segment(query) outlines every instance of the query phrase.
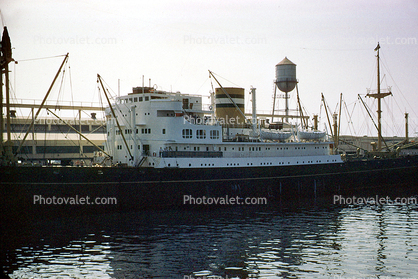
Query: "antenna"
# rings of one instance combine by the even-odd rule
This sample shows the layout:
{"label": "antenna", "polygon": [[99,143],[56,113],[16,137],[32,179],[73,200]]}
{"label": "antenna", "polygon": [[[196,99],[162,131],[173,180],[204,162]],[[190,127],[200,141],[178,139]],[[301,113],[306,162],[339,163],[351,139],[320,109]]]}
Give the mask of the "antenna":
{"label": "antenna", "polygon": [[2,13],[0,9],[0,15],[2,23],[2,27],[5,27],[6,26],[3,14]]}
{"label": "antenna", "polygon": [[120,79],[118,79],[118,97],[120,97]]}

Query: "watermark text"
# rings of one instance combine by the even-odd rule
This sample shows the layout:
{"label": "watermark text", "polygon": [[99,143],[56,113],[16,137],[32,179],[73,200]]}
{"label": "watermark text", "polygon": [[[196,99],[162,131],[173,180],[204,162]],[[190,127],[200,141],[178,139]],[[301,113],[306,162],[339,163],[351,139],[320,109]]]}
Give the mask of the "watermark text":
{"label": "watermark text", "polygon": [[183,43],[186,44],[210,45],[239,45],[262,44],[267,44],[267,37],[247,37],[243,38],[238,36],[201,36],[185,35],[183,38]]}
{"label": "watermark text", "polygon": [[104,38],[106,37],[99,38],[101,37],[92,38],[88,36],[78,36],[62,37],[58,37],[52,36],[46,37],[38,35],[39,36],[34,36],[33,39],[35,44],[54,44],[58,45],[59,44],[82,45],[94,45],[92,44],[101,45],[113,45],[117,44],[117,39],[115,38]]}
{"label": "watermark text", "polygon": [[418,43],[418,38],[416,37],[397,37],[395,38],[387,36],[385,37],[381,37],[377,36],[373,37],[372,36],[370,37],[361,37],[349,38],[345,38],[346,43],[352,43],[364,45],[377,45],[378,42],[381,45],[417,45]]}
{"label": "watermark text", "polygon": [[92,198],[89,196],[68,196],[60,197],[62,196],[56,197],[58,196],[47,197],[40,195],[33,195],[33,204],[44,205],[117,205],[117,197],[100,197]]}
{"label": "watermark text", "polygon": [[216,124],[225,125],[241,125],[245,124],[245,122],[240,120],[242,119],[238,116],[233,117],[229,117],[227,114],[225,118],[221,117],[216,118],[212,116],[208,116],[203,118],[201,117],[192,116],[188,115],[185,115],[183,119],[184,124],[185,123],[189,123],[199,125],[212,125]]}
{"label": "watermark text", "polygon": [[227,195],[223,197],[208,197],[204,196],[198,197],[194,197],[191,195],[183,195],[183,204],[194,205],[267,205],[267,197],[245,197],[245,198],[237,196],[229,196]]}
{"label": "watermark text", "polygon": [[333,204],[346,205],[403,205],[418,204],[418,197],[397,197],[393,199],[387,196],[385,197],[381,197],[377,195],[370,197],[356,197],[358,196],[345,197],[341,195],[333,195]]}

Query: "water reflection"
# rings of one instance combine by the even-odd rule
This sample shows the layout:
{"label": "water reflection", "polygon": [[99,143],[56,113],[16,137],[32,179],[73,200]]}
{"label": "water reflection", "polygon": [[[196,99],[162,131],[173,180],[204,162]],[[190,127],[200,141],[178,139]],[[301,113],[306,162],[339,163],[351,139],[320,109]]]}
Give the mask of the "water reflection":
{"label": "water reflection", "polygon": [[282,207],[229,207],[206,210],[171,210],[89,216],[59,220],[40,221],[23,228],[19,234],[9,228],[7,243],[2,243],[2,250],[7,252],[2,264],[12,278],[52,278],[57,276],[79,278],[182,278],[186,275],[209,275],[266,278],[286,277],[290,278],[331,276],[352,277],[383,276],[414,277],[418,257],[418,248],[416,242],[418,235],[418,216],[416,206],[363,206],[342,208],[319,205],[292,208]]}
{"label": "water reflection", "polygon": [[87,277],[94,278],[110,278],[113,273],[110,265],[112,258],[109,243],[103,242],[98,244],[94,234],[90,234],[84,239],[71,241],[67,246],[61,247],[55,247],[45,244],[40,247],[23,247],[19,249],[14,249],[17,261],[12,265],[20,267],[12,274],[12,278],[54,278],[58,277],[81,278]]}
{"label": "water reflection", "polygon": [[[363,277],[376,275],[383,276],[395,276],[412,277],[416,276],[416,270],[412,267],[418,263],[418,251],[417,246],[411,241],[418,236],[418,224],[416,206],[404,206],[400,207],[392,206],[383,206],[379,207],[375,206],[344,209],[341,213],[344,217],[342,220],[342,228],[340,233],[343,237],[342,245],[344,253],[341,256],[341,267],[345,272],[345,276],[350,276]],[[347,257],[350,255],[357,255],[354,257]]]}

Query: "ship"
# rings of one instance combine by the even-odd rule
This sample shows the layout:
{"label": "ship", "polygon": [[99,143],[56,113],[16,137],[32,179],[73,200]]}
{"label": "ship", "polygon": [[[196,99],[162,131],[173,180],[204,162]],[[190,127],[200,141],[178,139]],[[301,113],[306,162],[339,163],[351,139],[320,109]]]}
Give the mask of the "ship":
{"label": "ship", "polygon": [[[8,139],[2,142],[2,153],[0,173],[1,202],[4,212],[11,212],[15,216],[29,216],[40,213],[52,214],[123,210],[136,210],[146,208],[216,204],[226,204],[245,205],[258,198],[270,203],[286,198],[330,196],[337,194],[346,194],[378,187],[383,190],[399,188],[402,184],[416,190],[417,182],[418,156],[401,154],[402,146],[394,150],[383,150],[380,125],[376,150],[350,157],[339,154],[337,147],[339,141],[337,133],[330,136],[314,127],[303,126],[303,130],[288,122],[292,116],[304,121],[308,116],[290,115],[287,102],[284,116],[274,115],[274,104],[270,123],[261,120],[256,108],[256,88],[250,88],[248,92],[251,96],[252,110],[251,116],[245,114],[244,102],[246,89],[236,87],[223,87],[212,71],[208,72],[218,85],[211,94],[211,103],[208,107],[203,104],[203,96],[160,90],[155,85],[132,87],[132,93],[112,99],[101,76],[97,74],[97,81],[108,103],[105,110],[106,122],[106,141],[100,146],[91,142],[97,149],[91,166],[44,166],[29,164],[17,165],[16,156],[25,139],[14,150],[10,138],[10,129],[7,130]],[[297,88],[296,65],[286,57],[276,65],[275,87],[286,94]],[[10,127],[10,120],[8,84],[8,64],[12,61],[10,40],[5,27],[2,40],[2,71],[6,78],[6,127]],[[380,100],[389,94],[381,93],[378,85],[378,92],[369,96]],[[112,198],[112,203],[102,203],[102,198]],[[60,119],[52,110],[47,111]],[[72,127],[75,131],[85,138],[83,134]],[[283,120],[275,123],[275,117]],[[32,125],[37,120],[34,115]]]}

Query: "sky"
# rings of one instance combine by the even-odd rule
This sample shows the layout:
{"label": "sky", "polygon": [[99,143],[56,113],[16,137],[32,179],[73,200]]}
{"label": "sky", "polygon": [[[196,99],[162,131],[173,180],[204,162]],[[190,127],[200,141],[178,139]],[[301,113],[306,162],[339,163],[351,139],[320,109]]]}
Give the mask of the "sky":
{"label": "sky", "polygon": [[[384,100],[383,134],[390,136],[404,136],[404,112],[410,115],[410,137],[418,130],[418,78],[418,1],[380,1],[287,1],[222,0],[204,1],[145,1],[122,0],[115,1],[7,0],[0,0],[2,24],[7,25],[13,48],[13,58],[19,63],[10,65],[14,97],[21,99],[43,99],[66,53],[70,57],[63,90],[55,89],[57,98],[70,101],[96,102],[100,100],[95,76],[99,73],[112,91],[117,96],[119,79],[121,95],[132,92],[132,87],[141,86],[143,75],[147,86],[149,78],[159,89],[208,96],[212,87],[207,70],[214,71],[223,86],[240,86],[248,92],[252,86],[257,88],[257,109],[261,112],[271,111],[272,107],[275,72],[275,65],[286,57],[297,65],[298,89],[303,106],[310,115],[319,114],[322,123],[326,122],[325,110],[321,107],[321,93],[323,93],[332,112],[337,111],[341,92],[344,99],[341,127],[341,134],[373,135],[377,133],[357,97],[360,93],[370,108],[371,113],[376,114],[376,101],[364,97],[368,88],[377,89],[375,46],[380,42],[382,90],[391,85],[393,95]],[[251,111],[250,95],[246,93],[246,110]],[[297,99],[292,91],[291,104]],[[278,100],[282,110],[283,100]]]}

